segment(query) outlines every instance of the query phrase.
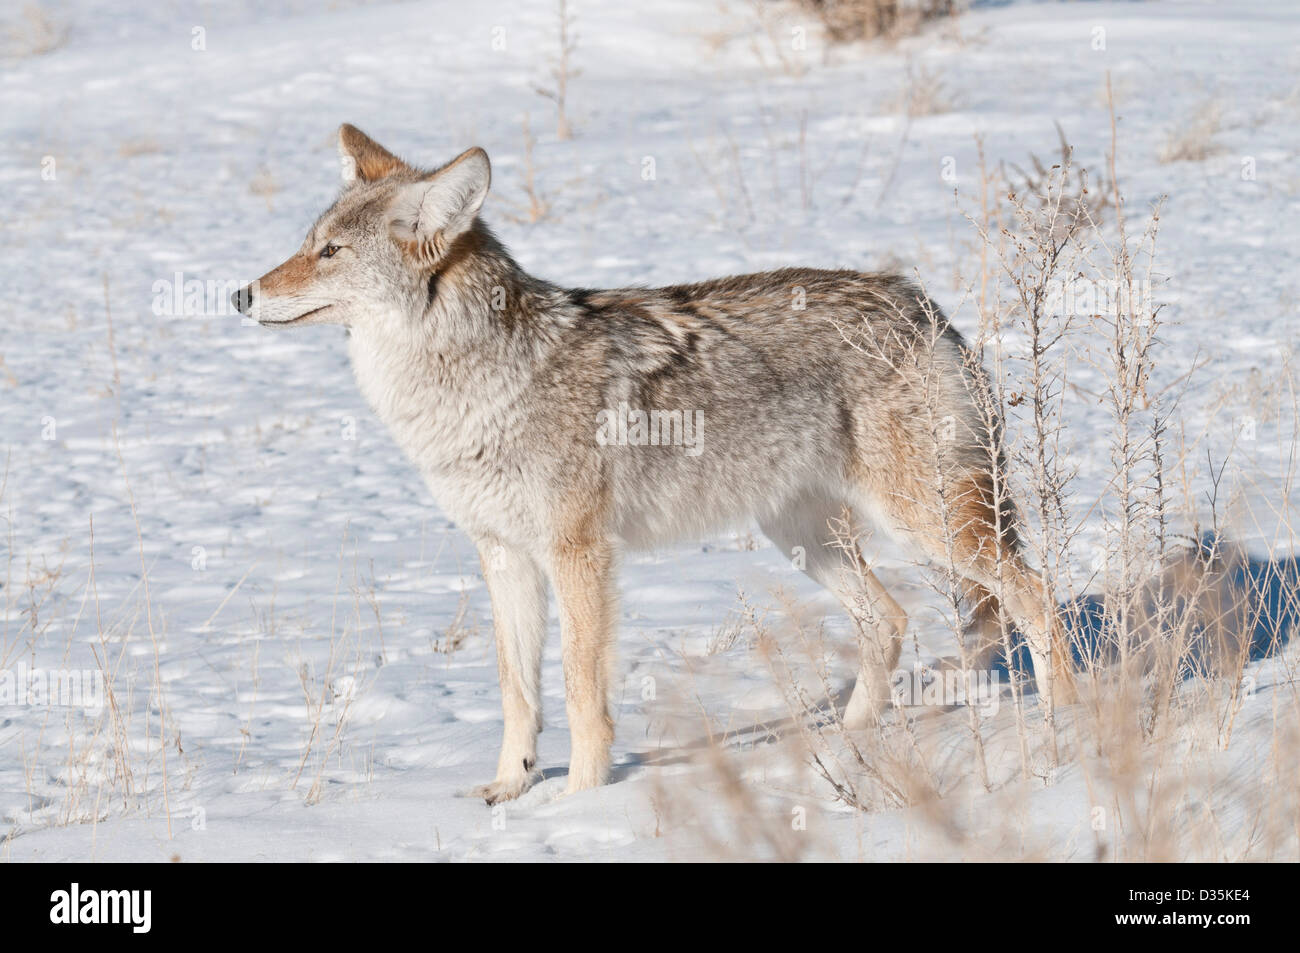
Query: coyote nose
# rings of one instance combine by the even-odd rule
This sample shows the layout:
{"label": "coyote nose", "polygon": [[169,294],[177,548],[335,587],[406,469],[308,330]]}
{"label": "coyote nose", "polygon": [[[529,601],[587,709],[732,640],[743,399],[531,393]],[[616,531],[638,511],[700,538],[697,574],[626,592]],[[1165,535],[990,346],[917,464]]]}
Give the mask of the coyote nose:
{"label": "coyote nose", "polygon": [[231,296],[231,301],[236,310],[242,314],[249,315],[253,302],[253,286],[249,285],[234,292]]}

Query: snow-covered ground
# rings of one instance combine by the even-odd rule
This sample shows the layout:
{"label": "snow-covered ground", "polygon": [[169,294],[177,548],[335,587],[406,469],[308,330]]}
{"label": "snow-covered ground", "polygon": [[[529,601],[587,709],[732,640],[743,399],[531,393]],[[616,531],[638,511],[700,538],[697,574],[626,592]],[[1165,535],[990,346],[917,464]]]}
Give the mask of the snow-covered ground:
{"label": "snow-covered ground", "polygon": [[[1017,3],[983,7],[898,45],[826,49],[814,24],[790,18],[764,33],[746,2],[579,3],[568,108],[575,136],[557,142],[552,103],[539,95],[556,48],[554,4],[545,0],[326,5],[72,0],[45,6],[60,42],[36,53],[32,22],[7,11],[14,36],[0,29],[0,278],[0,431],[4,452],[1,672],[110,669],[114,696],[101,713],[13,702],[0,706],[0,857],[16,860],[684,859],[728,853],[880,860],[991,855],[1090,859],[1120,832],[1096,825],[1097,777],[1066,762],[1049,784],[995,770],[994,793],[951,793],[965,836],[939,835],[926,806],[854,812],[804,776],[783,744],[729,737],[721,768],[703,743],[787,712],[744,613],[778,614],[776,588],[819,610],[830,605],[763,539],[744,531],[625,560],[614,778],[605,788],[561,799],[568,746],[556,625],[544,665],[543,782],[496,811],[459,793],[493,777],[501,724],[488,603],[471,543],[446,519],[355,390],[338,329],[274,334],[226,312],[223,293],[285,259],[338,187],[335,129],[348,120],[413,161],[434,165],[477,143],[492,155],[495,186],[484,212],[525,267],[557,282],[588,286],[673,283],[788,264],[916,269],[957,322],[978,242],[963,212],[977,208],[977,135],[991,164],[1054,154],[1059,119],[1084,165],[1101,169],[1111,135],[1104,80],[1110,72],[1120,118],[1119,176],[1135,214],[1166,194],[1157,259],[1169,305],[1160,386],[1204,362],[1179,409],[1188,429],[1225,443],[1295,350],[1300,278],[1300,9],[1288,2]],[[1216,770],[1241,780],[1263,773],[1280,712],[1296,712],[1284,658],[1251,665],[1256,703],[1245,708]],[[1073,391],[1065,413],[1083,498],[1106,480],[1105,411]],[[915,570],[886,556],[884,575],[914,616],[906,663],[950,649]],[[1247,451],[1254,494],[1275,501],[1291,446],[1289,424],[1261,416]],[[965,711],[916,719],[916,735],[956,777],[968,749]],[[1222,116],[1206,159],[1159,162],[1164,145],[1212,104]],[[524,116],[537,140],[531,156],[546,215],[528,223]],[[990,750],[1016,760],[1009,704],[987,720]],[[214,282],[213,308],[170,307],[177,282]],[[939,84],[930,107],[904,118],[908,71],[915,87]],[[1220,820],[1228,843],[1247,819],[1229,809]],[[806,28],[806,50],[792,49],[790,24]],[[828,630],[846,646],[852,637],[832,613]],[[839,663],[834,689],[850,684],[850,666]]]}

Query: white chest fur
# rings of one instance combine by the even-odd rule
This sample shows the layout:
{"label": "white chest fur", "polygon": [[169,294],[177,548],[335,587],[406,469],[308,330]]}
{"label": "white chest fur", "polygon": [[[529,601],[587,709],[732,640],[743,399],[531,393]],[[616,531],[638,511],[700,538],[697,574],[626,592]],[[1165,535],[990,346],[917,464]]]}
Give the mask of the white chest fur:
{"label": "white chest fur", "polygon": [[348,346],[360,392],[423,477],[435,499],[449,517],[476,539],[492,537],[525,545],[540,538],[540,515],[528,468],[519,465],[524,450],[520,384],[492,360],[442,357],[401,336],[353,331]]}

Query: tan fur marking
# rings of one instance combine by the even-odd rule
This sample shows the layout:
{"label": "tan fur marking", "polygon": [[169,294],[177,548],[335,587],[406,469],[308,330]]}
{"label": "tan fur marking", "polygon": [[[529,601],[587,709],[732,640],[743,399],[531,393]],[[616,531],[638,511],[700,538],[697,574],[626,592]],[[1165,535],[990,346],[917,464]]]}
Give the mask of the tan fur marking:
{"label": "tan fur marking", "polygon": [[552,579],[560,607],[567,710],[570,724],[572,748],[568,789],[572,792],[602,785],[607,775],[614,730],[608,707],[612,665],[616,599],[613,592],[614,550],[604,531],[604,505],[594,511],[572,500],[568,511],[578,513],[566,530],[560,533],[552,551]]}
{"label": "tan fur marking", "polygon": [[291,295],[308,286],[314,275],[317,260],[309,256],[301,253],[292,257],[262,277],[258,283],[261,293],[271,295]]}
{"label": "tan fur marking", "polygon": [[411,167],[377,143],[356,127],[349,124],[340,126],[339,135],[341,149],[354,160],[356,177],[363,182],[372,182],[401,171],[409,171]]}

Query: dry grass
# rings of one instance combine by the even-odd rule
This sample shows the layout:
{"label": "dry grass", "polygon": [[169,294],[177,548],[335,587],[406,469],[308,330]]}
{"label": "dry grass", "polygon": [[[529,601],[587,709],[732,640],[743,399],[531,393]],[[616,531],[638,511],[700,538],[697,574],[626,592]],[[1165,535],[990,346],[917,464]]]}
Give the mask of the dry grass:
{"label": "dry grass", "polygon": [[832,42],[845,43],[878,39],[892,40],[917,33],[932,22],[950,19],[960,13],[962,5],[958,0],[798,0],[798,4],[821,22]]}
{"label": "dry grass", "polygon": [[479,625],[467,619],[470,603],[469,590],[463,590],[458,600],[457,607],[452,619],[440,639],[431,638],[430,642],[433,652],[449,656],[453,655],[469,641],[479,636]]}
{"label": "dry grass", "polygon": [[573,28],[575,19],[569,10],[566,0],[558,0],[557,17],[557,53],[550,66],[551,85],[547,87],[534,86],[536,93],[554,102],[556,114],[556,138],[562,141],[572,139],[572,128],[567,111],[569,83],[582,72],[573,66],[572,60],[577,48],[577,38]]}
{"label": "dry grass", "polygon": [[279,190],[279,184],[268,167],[262,165],[249,182],[249,192],[262,198],[266,203],[268,211],[272,209],[272,200]]}
{"label": "dry grass", "polygon": [[887,107],[887,111],[901,113],[910,118],[930,116],[950,112],[953,108],[953,101],[940,72],[927,70],[924,66],[917,66],[910,57],[906,65],[903,84],[891,104]]}
{"label": "dry grass", "polygon": [[69,31],[68,25],[56,19],[41,5],[32,3],[24,6],[22,12],[8,28],[8,54],[17,57],[40,56],[56,50],[66,42]]}
{"label": "dry grass", "polygon": [[157,141],[148,137],[136,137],[123,141],[119,146],[118,153],[121,158],[131,158],[139,156],[156,154],[162,151]]}
{"label": "dry grass", "polygon": [[[905,824],[906,856],[917,859],[1156,861],[1296,860],[1300,855],[1300,652],[1290,641],[1300,614],[1294,453],[1282,474],[1262,473],[1238,446],[1213,451],[1182,413],[1181,394],[1200,380],[1201,363],[1160,388],[1162,308],[1147,294],[1078,314],[1053,306],[1051,288],[1065,278],[1132,287],[1155,276],[1159,207],[1144,212],[1136,231],[1117,182],[1114,124],[1103,184],[1076,169],[1063,131],[1061,161],[1014,172],[1026,184],[1009,190],[1005,168],[984,171],[979,210],[969,216],[978,236],[978,272],[965,282],[973,392],[994,429],[1007,432],[1005,463],[989,448],[1000,474],[997,491],[1020,503],[1028,549],[1048,580],[1076,657],[1077,701],[1046,713],[1019,665],[986,710],[945,693],[894,708],[875,729],[854,732],[844,725],[845,676],[857,669],[857,647],[829,637],[822,621],[778,591],[770,608],[741,599],[746,639],[763,657],[784,705],[751,723],[719,722],[689,691],[669,737],[704,736],[672,749],[695,770],[662,780],[655,801],[662,821],[707,855],[731,859],[846,859],[845,844],[791,827],[790,811],[810,806],[826,820],[844,811]],[[1108,462],[1099,497],[1083,497],[1065,419],[1072,370],[1084,365],[1103,383],[1088,402],[1107,422],[1107,442],[1086,448]],[[956,652],[934,669],[897,675],[941,688],[950,672],[978,675],[982,663],[967,647],[968,607],[950,585],[957,567],[939,565],[927,577]],[[1300,437],[1300,389],[1288,363],[1273,386],[1235,395],[1294,446]],[[1020,637],[1000,619],[1001,654],[1015,659]],[[1234,532],[1264,541],[1250,552],[1230,541]],[[857,639],[874,639],[874,617],[867,611]],[[876,856],[870,844],[858,845],[860,859]],[[946,475],[935,475],[941,506]]]}
{"label": "dry grass", "polygon": [[1221,149],[1216,139],[1222,127],[1223,110],[1221,104],[1213,99],[1204,103],[1178,127],[1171,132],[1160,152],[1159,158],[1162,163],[1186,161],[1202,161],[1218,153]]}
{"label": "dry grass", "polygon": [[1059,239],[1077,229],[1076,222],[1100,224],[1107,208],[1112,204],[1112,193],[1104,174],[1080,165],[1075,159],[1064,129],[1058,121],[1055,125],[1059,142],[1059,152],[1046,163],[1035,154],[1030,154],[1027,169],[1016,163],[1006,162],[999,166],[1000,186],[1007,191],[1009,200],[1029,207],[1034,214],[1016,216],[1019,224],[1039,230],[1047,229],[1050,236]]}
{"label": "dry grass", "polygon": [[706,654],[715,655],[729,651],[739,644],[752,644],[765,628],[761,611],[749,602],[743,590],[738,593],[739,609],[730,613],[721,625],[714,630],[709,639]]}
{"label": "dry grass", "polygon": [[[796,77],[804,75],[808,69],[806,26],[793,17],[794,11],[783,4],[775,4],[759,0],[750,0],[749,11],[757,28],[749,33],[750,48],[756,60],[770,72]],[[721,45],[720,39],[716,45]]]}
{"label": "dry grass", "polygon": [[541,192],[537,180],[537,168],[535,158],[536,138],[531,131],[529,117],[525,115],[522,121],[523,151],[523,200],[519,201],[506,197],[498,198],[515,211],[511,213],[506,213],[505,217],[520,224],[536,224],[544,220],[550,215],[553,205],[553,198]]}
{"label": "dry grass", "polygon": [[[91,824],[89,857],[95,857],[95,825],[111,816],[159,817],[171,838],[184,823],[202,824],[203,809],[190,788],[198,766],[191,761],[171,706],[168,681],[161,664],[169,637],[165,620],[152,596],[153,563],[146,558],[143,530],[137,518],[134,524],[141,574],[134,588],[101,600],[96,526],[92,517],[86,529],[89,574],[75,584],[58,561],[29,565],[20,580],[10,559],[3,591],[7,618],[19,618],[18,608],[26,607],[22,626],[5,629],[0,641],[0,671],[24,662],[34,667],[34,646],[64,634],[63,666],[74,669],[87,650],[103,685],[103,706],[97,710],[49,705],[10,744],[25,777],[26,810],[4,818],[9,827],[0,836],[6,845],[30,829]],[[304,702],[304,738],[295,771],[278,766],[272,772],[287,789],[299,788],[306,805],[321,802],[334,772],[370,778],[369,754],[354,752],[348,742],[352,708],[367,690],[368,674],[384,660],[382,616],[374,578],[363,579],[354,564],[350,607],[345,597],[344,572],[349,540],[346,527],[339,551],[339,570],[324,663],[316,665],[317,645],[310,655],[284,661],[296,667]],[[282,637],[273,598],[251,648],[249,700],[241,710],[241,742],[230,765],[235,775],[247,769],[244,758],[254,739],[261,639]],[[451,652],[478,629],[465,625],[463,611],[454,619],[443,651]],[[207,632],[251,572],[252,566],[199,628]],[[128,462],[117,449],[126,495],[134,517],[136,504]],[[4,500],[6,484],[0,480],[0,501]],[[266,771],[268,762],[259,758],[259,770]]]}

